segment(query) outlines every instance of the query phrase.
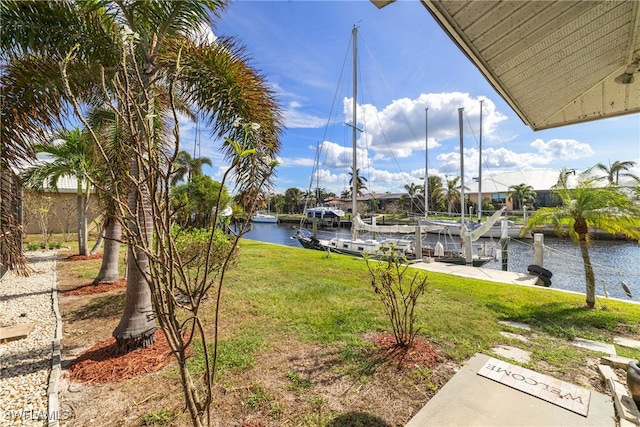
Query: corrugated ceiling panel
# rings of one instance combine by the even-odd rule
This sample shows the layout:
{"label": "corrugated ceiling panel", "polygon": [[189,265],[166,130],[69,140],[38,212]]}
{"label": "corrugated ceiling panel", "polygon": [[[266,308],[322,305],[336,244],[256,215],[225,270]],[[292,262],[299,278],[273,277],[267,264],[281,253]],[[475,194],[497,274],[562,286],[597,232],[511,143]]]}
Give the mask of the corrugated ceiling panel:
{"label": "corrugated ceiling panel", "polygon": [[[521,52],[525,43],[524,39],[527,38],[527,44],[535,43],[546,36],[556,28],[553,23],[556,18],[572,7],[572,2],[553,2],[536,1],[532,2],[521,2],[524,6],[515,13],[512,18],[503,19],[491,28],[486,34],[488,41],[478,40],[484,47],[481,52],[488,62],[496,65],[505,63],[513,58],[517,53]],[[590,7],[586,1],[579,9],[586,10]],[[493,44],[488,42],[494,40]]]}
{"label": "corrugated ceiling panel", "polygon": [[640,112],[640,74],[635,75],[637,82],[629,85],[616,85],[612,80],[624,71],[633,58],[633,52],[640,50],[640,2],[636,0],[595,1],[489,1],[422,0],[425,6],[453,39],[526,123],[536,130],[608,116]]}

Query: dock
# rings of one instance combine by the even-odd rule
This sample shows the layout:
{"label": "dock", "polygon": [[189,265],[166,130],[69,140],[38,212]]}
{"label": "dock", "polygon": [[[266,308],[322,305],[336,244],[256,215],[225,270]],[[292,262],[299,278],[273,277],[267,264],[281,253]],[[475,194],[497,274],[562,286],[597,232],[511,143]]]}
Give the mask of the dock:
{"label": "dock", "polygon": [[494,282],[520,285],[531,286],[535,286],[538,280],[537,276],[521,273],[469,266],[450,264],[442,262],[426,262],[416,262],[411,264],[412,267],[434,272],[456,276],[480,279]]}

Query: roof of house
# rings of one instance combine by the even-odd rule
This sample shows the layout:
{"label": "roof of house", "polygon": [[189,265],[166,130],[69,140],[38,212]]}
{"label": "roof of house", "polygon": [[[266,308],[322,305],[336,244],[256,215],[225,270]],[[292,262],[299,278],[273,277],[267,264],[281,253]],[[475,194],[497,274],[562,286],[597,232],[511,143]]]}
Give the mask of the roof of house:
{"label": "roof of house", "polygon": [[77,190],[77,184],[78,182],[76,178],[71,176],[63,176],[58,179],[57,184],[59,192],[64,193],[75,193]]}
{"label": "roof of house", "polygon": [[[596,1],[573,1],[559,0],[537,1],[487,1],[421,0],[428,12],[526,124],[534,130],[539,130],[640,112],[640,76],[637,72],[640,67],[640,2],[636,0]],[[616,82],[616,77],[622,77],[626,72],[628,77],[635,75],[635,81],[622,84]],[[380,8],[397,0],[370,0]]]}

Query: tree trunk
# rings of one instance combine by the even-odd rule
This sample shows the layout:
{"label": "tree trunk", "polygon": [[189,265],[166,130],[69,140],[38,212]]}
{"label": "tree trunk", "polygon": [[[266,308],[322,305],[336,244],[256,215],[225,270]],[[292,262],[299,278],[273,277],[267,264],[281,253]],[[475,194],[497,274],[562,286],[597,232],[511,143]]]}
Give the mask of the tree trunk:
{"label": "tree trunk", "polygon": [[80,189],[82,184],[79,184],[79,191],[77,197],[77,225],[78,233],[79,255],[83,255],[85,256],[89,254],[88,249],[88,238],[87,207],[88,201]]}
{"label": "tree trunk", "polygon": [[104,233],[105,237],[104,250],[101,267],[99,272],[93,283],[95,284],[102,283],[114,283],[119,281],[119,272],[118,268],[119,264],[119,258],[120,242],[122,231],[122,227],[119,221],[112,216],[107,216],[105,223]]}
{"label": "tree trunk", "polygon": [[89,253],[89,255],[93,255],[97,254],[99,250],[103,243],[105,231],[104,226],[100,233],[98,239],[92,248]]}
{"label": "tree trunk", "polygon": [[592,265],[590,261],[590,257],[588,249],[588,244],[586,240],[586,236],[580,235],[579,245],[583,261],[585,271],[586,289],[586,304],[588,308],[593,309],[595,306],[595,277]]}
{"label": "tree trunk", "polygon": [[136,159],[134,157],[131,168],[133,181],[129,197],[129,209],[134,216],[127,218],[128,247],[127,268],[127,282],[124,311],[119,324],[112,334],[116,339],[114,354],[123,354],[130,351],[146,347],[154,343],[156,326],[152,305],[150,288],[145,276],[149,274],[149,259],[142,247],[151,248],[152,241],[153,219],[151,214],[149,194],[144,181],[139,180],[140,173]]}

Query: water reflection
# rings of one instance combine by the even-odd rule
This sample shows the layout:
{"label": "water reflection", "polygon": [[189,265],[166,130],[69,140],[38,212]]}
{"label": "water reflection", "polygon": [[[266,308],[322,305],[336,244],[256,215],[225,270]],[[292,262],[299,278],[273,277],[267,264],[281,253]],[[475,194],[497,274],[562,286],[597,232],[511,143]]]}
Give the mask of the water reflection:
{"label": "water reflection", "polygon": [[[598,240],[593,242],[590,248],[590,256],[594,269],[596,280],[596,294],[602,296],[607,292],[610,297],[630,300],[620,284],[624,281],[631,290],[634,301],[640,301],[640,247],[637,243],[622,241],[606,241]],[[544,267],[553,273],[551,288],[568,290],[585,293],[584,268],[579,248],[568,239],[563,239],[545,236]],[[243,236],[248,239],[296,247],[300,247],[298,241],[290,237],[295,233],[292,224],[253,224],[252,230]],[[508,250],[509,257],[508,271],[526,273],[528,265],[534,262],[533,240],[511,240]],[[348,236],[348,231],[342,229],[334,231],[326,231],[325,237]],[[502,269],[501,262],[486,263],[485,268]],[[438,235],[428,235],[426,240],[433,244],[438,240]]]}

